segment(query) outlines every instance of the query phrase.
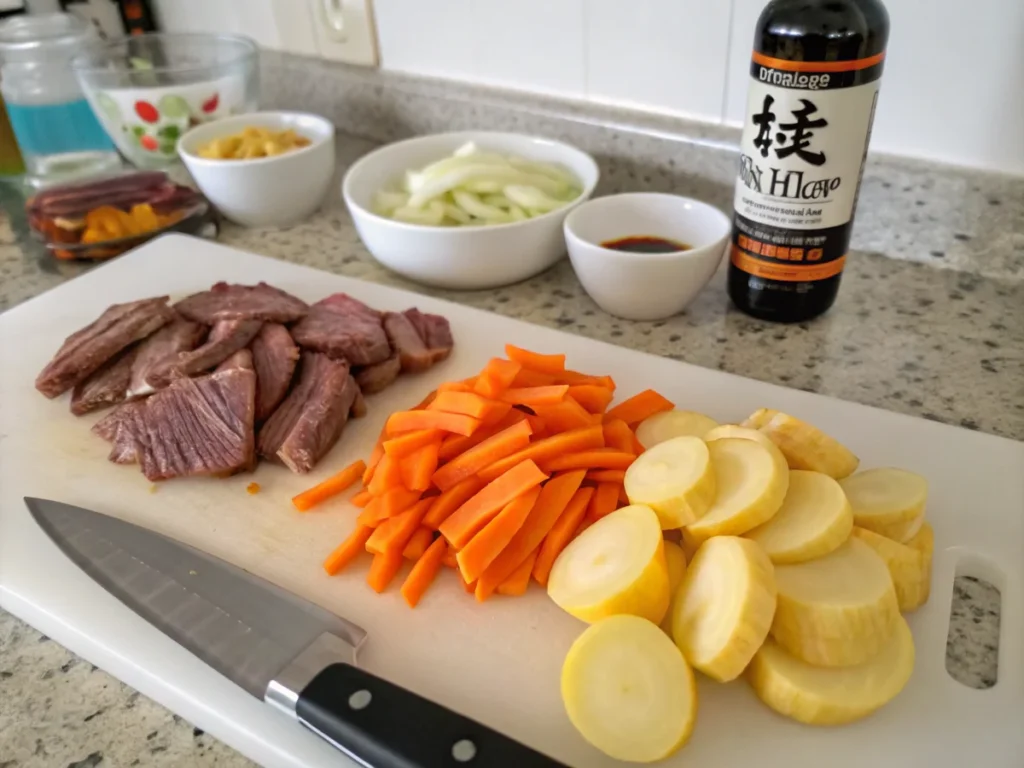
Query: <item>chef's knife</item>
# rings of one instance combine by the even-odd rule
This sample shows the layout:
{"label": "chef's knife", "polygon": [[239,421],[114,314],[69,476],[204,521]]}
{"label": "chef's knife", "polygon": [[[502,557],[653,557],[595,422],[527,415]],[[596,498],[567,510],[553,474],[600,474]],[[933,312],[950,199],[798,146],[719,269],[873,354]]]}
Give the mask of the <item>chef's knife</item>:
{"label": "chef's knife", "polygon": [[25,502],[38,524],[66,555],[99,584],[150,623],[245,690],[292,717],[367,768],[566,768],[557,762],[489,728],[355,667],[356,652],[367,636],[363,629],[236,567],[156,533],[118,519],[59,502],[26,497]]}

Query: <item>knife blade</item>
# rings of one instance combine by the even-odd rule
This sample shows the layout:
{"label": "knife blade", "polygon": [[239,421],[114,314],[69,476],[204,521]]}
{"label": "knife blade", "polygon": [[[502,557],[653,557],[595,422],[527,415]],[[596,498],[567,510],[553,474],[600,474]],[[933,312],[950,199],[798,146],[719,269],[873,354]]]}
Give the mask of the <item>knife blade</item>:
{"label": "knife blade", "polygon": [[141,617],[243,689],[291,717],[367,768],[557,768],[564,765],[483,725],[356,667],[356,655],[368,635],[360,627],[237,567],[160,534],[116,518],[60,502],[35,498],[24,498],[30,513],[50,539],[82,570]]}

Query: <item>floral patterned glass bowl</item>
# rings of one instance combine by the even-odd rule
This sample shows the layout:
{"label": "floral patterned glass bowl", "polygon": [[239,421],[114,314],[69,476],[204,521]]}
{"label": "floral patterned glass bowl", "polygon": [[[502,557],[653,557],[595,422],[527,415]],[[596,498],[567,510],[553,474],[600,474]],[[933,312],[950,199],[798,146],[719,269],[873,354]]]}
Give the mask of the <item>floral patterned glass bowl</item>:
{"label": "floral patterned glass bowl", "polygon": [[72,60],[72,67],[94,112],[122,154],[139,167],[161,167],[176,160],[176,141],[189,128],[210,120],[255,110],[258,100],[258,48],[251,39],[241,36],[194,33],[155,33],[129,37],[91,47]]}

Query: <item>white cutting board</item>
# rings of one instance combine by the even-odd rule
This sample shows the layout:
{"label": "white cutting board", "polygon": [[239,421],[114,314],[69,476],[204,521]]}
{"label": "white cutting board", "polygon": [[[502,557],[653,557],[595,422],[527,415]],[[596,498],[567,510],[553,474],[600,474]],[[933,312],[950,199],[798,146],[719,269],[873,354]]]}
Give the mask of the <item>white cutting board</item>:
{"label": "white cutting board", "polygon": [[[292,768],[350,764],[335,751],[237,688],[132,613],[69,562],[34,524],[21,500],[25,494],[61,500],[144,524],[248,569],[363,625],[371,636],[361,661],[370,670],[479,720],[577,768],[620,766],[591,748],[574,732],[559,702],[559,674],[565,651],[584,626],[558,610],[537,587],[521,599],[495,598],[480,606],[446,573],[416,610],[407,610],[395,587],[379,597],[364,584],[365,562],[334,579],[323,574],[320,561],[349,531],[355,510],[342,501],[303,515],[292,510],[289,497],[368,451],[388,413],[414,403],[441,381],[473,374],[507,342],[544,351],[568,353],[572,368],[615,375],[622,396],[653,386],[683,407],[703,411],[723,422],[737,420],[761,405],[792,412],[838,437],[862,458],[862,466],[898,465],[926,475],[932,487],[927,511],[937,537],[931,602],[909,618],[917,646],[917,667],[908,688],[879,714],[851,726],[820,730],[778,717],[760,703],[742,680],[726,686],[701,679],[698,722],[690,744],[666,764],[674,766],[857,766],[968,766],[1020,768],[1024,757],[1024,444],[695,367],[397,290],[258,256],[173,234],[0,315],[0,606],[264,765]],[[387,391],[370,399],[370,416],[350,424],[338,446],[308,478],[265,463],[252,477],[168,481],[155,490],[136,469],[106,462],[107,445],[88,430],[95,418],[74,418],[65,398],[49,402],[34,390],[32,381],[66,335],[90,321],[110,304],[165,293],[177,298],[221,280],[248,283],[264,280],[311,302],[343,290],[378,308],[400,310],[412,305],[449,317],[457,343],[452,359],[424,375],[404,377]],[[988,578],[1003,591],[999,683],[987,691],[970,690],[946,676],[944,658],[953,579],[957,571]],[[253,479],[263,487],[258,496],[245,493]]]}

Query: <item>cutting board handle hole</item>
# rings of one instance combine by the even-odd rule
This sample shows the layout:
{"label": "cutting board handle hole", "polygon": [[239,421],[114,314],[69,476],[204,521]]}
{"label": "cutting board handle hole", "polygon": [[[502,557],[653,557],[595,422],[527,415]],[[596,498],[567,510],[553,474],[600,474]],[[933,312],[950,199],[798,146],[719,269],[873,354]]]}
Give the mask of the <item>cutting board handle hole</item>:
{"label": "cutting board handle hole", "polygon": [[986,560],[968,555],[957,563],[953,585],[945,655],[945,670],[953,680],[971,689],[985,690],[994,687],[998,680],[998,666],[1002,594],[998,585],[1003,580],[1001,572]]}

